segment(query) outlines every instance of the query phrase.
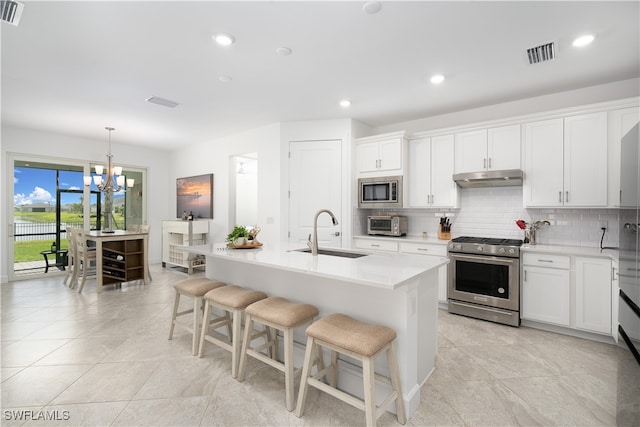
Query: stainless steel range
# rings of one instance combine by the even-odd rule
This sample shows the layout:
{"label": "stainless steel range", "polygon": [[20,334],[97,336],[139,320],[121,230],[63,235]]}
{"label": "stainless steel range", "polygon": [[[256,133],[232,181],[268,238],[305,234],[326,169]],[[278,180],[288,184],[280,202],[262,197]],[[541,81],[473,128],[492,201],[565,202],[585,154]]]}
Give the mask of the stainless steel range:
{"label": "stainless steel range", "polygon": [[448,273],[448,310],[453,313],[518,327],[520,323],[519,273],[520,269],[520,248],[523,240],[473,237],[464,236],[452,239],[448,246],[448,251],[450,260]]}

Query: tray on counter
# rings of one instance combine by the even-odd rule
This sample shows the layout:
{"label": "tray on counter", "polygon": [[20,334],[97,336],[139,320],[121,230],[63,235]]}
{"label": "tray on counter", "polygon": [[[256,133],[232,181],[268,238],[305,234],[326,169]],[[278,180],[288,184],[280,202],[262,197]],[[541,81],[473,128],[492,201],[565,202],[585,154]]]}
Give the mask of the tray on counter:
{"label": "tray on counter", "polygon": [[252,244],[236,245],[232,243],[227,243],[227,247],[229,248],[238,249],[253,249],[258,248],[263,246],[263,244],[262,243]]}

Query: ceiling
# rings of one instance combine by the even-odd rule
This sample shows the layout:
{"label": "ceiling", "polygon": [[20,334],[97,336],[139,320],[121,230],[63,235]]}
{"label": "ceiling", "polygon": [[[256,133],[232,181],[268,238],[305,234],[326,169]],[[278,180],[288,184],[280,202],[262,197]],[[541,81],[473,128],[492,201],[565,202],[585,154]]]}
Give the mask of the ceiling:
{"label": "ceiling", "polygon": [[[382,8],[377,14],[364,13],[365,2],[190,2],[186,1],[100,2],[26,1],[19,26],[1,23],[2,123],[92,139],[106,139],[105,125],[115,127],[113,141],[170,150],[181,146],[214,141],[218,138],[276,122],[352,118],[373,127],[566,90],[640,77],[639,1],[616,2],[521,2],[381,2]],[[532,65],[528,64],[526,49],[550,42],[556,45],[557,59]],[[574,38],[586,32],[597,35],[593,44],[579,49],[570,45]],[[222,31],[234,35],[235,43],[227,48],[216,45],[211,36]],[[145,102],[152,95],[181,103],[173,109]],[[428,81],[433,73],[442,73],[447,79],[437,87]],[[293,53],[285,57],[275,52],[278,47],[289,47]],[[337,104],[343,98],[353,103],[346,109]]]}

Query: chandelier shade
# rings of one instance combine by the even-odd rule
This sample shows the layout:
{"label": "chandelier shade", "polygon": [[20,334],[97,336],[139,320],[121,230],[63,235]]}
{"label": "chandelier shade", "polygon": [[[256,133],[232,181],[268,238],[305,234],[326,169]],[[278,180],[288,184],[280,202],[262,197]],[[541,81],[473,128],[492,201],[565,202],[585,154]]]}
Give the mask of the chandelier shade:
{"label": "chandelier shade", "polygon": [[112,213],[113,193],[124,192],[128,188],[132,188],[135,183],[135,179],[127,179],[122,173],[124,168],[112,165],[111,140],[111,132],[116,129],[109,127],[104,127],[109,133],[109,150],[107,156],[107,164],[106,171],[103,165],[94,165],[95,175],[84,176],[83,181],[85,186],[91,186],[92,181],[100,191],[105,194],[105,230],[106,233],[111,231],[110,223],[111,225],[110,217]]}

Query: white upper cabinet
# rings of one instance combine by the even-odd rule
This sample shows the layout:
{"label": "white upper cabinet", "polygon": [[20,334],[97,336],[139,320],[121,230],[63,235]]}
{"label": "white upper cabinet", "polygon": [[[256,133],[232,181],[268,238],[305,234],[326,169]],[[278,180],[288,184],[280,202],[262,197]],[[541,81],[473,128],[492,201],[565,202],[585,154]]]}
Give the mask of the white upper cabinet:
{"label": "white upper cabinet", "polygon": [[525,207],[590,207],[607,206],[607,112],[601,112],[529,123],[525,124],[524,158],[525,157],[523,198]]}
{"label": "white upper cabinet", "polygon": [[521,169],[521,125],[515,125],[493,128],[489,128],[487,132],[487,157],[487,166],[488,170],[496,170]]}
{"label": "white upper cabinet", "polygon": [[629,131],[634,126],[640,121],[640,108],[636,107],[622,109],[616,110],[609,113],[609,157],[608,161],[609,167],[609,171],[608,206],[612,207],[629,206],[635,206],[636,202],[636,196],[630,197],[628,191],[623,193],[620,180],[621,174],[621,162],[629,161],[631,159],[621,158],[621,140]]}
{"label": "white upper cabinet", "polygon": [[565,134],[564,139],[564,206],[578,207],[607,206],[607,112],[596,113],[569,117],[564,119]]}
{"label": "white upper cabinet", "polygon": [[457,207],[457,188],[452,178],[454,167],[454,135],[446,135],[430,138],[422,138],[409,141],[408,178],[407,182],[409,199],[408,207],[434,207]]}
{"label": "white upper cabinet", "polygon": [[520,169],[521,144],[520,125],[507,126],[460,133],[455,135],[455,173],[463,173],[493,170]]}
{"label": "white upper cabinet", "polygon": [[473,172],[486,170],[487,166],[487,129],[460,133],[455,134],[455,173]]}
{"label": "white upper cabinet", "polygon": [[405,140],[403,136],[397,133],[393,134],[362,138],[356,140],[355,151],[357,174],[362,175],[402,175],[405,146]]}
{"label": "white upper cabinet", "polygon": [[541,121],[524,124],[524,174],[523,197],[524,207],[545,206],[562,206],[563,176],[563,118]]}

